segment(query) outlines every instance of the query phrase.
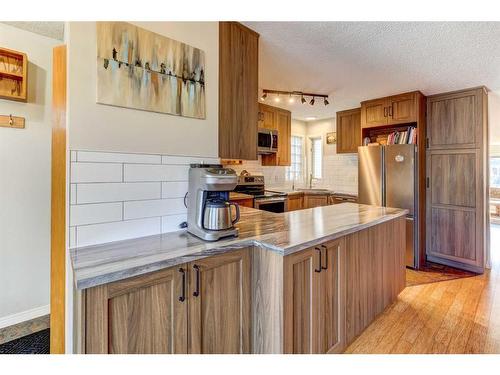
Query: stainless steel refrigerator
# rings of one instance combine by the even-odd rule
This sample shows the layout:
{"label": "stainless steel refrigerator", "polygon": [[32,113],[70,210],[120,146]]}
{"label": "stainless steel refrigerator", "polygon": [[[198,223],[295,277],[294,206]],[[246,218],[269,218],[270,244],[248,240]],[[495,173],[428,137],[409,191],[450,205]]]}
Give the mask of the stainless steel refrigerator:
{"label": "stainless steel refrigerator", "polygon": [[418,265],[418,222],[417,218],[418,210],[418,198],[417,173],[418,169],[415,144],[399,144],[384,146],[362,146],[358,148],[359,167],[358,172],[358,203],[381,206],[408,209],[409,213],[406,218],[406,265],[415,269]]}

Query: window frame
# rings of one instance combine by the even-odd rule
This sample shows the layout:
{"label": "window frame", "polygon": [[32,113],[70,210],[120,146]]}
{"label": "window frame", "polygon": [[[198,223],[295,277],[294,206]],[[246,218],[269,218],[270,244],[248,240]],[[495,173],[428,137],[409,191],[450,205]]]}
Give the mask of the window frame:
{"label": "window frame", "polygon": [[[323,153],[323,140],[321,136],[318,136],[314,137],[310,137],[311,147],[310,151],[311,157],[311,164],[310,162],[311,167],[310,171],[313,179],[317,180],[321,180],[323,177],[323,157],[322,159]],[[315,142],[318,142],[319,148],[319,161],[318,159],[319,166],[319,170],[320,171],[316,171],[315,164],[316,162],[314,148]],[[317,172],[319,172],[319,177],[317,173]]]}
{"label": "window frame", "polygon": [[[304,137],[300,135],[292,135],[290,141],[290,158],[291,158],[289,167],[287,167],[286,177],[287,181],[303,181],[304,177],[304,164],[305,156]],[[294,148],[300,145],[300,151],[298,159],[298,163],[294,163],[294,155],[297,155],[297,153],[294,153]],[[299,141],[299,144],[294,144],[294,139]],[[298,165],[298,168],[294,168],[294,165]]]}

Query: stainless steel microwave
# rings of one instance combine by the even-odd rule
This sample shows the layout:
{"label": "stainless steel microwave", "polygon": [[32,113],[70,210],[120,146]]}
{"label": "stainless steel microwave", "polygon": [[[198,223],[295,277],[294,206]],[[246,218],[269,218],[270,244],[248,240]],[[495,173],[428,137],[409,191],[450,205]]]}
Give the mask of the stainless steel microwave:
{"label": "stainless steel microwave", "polygon": [[273,130],[262,128],[258,128],[258,154],[267,154],[276,153],[278,149],[278,130]]}

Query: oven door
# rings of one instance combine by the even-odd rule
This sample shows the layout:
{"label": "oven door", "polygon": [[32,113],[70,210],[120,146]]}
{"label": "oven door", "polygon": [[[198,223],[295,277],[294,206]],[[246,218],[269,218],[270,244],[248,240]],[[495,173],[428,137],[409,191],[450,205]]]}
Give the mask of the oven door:
{"label": "oven door", "polygon": [[278,213],[287,212],[287,197],[277,197],[275,198],[258,198],[254,200],[254,205],[256,209],[264,210],[266,211]]}
{"label": "oven door", "polygon": [[258,154],[268,154],[277,152],[278,138],[278,134],[276,130],[272,130],[261,128],[259,128],[258,135]]}

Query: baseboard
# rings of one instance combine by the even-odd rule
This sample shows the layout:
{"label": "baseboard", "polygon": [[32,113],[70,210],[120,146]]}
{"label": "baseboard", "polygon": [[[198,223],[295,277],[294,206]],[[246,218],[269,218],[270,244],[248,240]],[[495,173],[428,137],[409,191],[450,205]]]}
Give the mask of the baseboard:
{"label": "baseboard", "polygon": [[20,323],[26,321],[42,316],[46,315],[50,313],[50,305],[43,306],[21,312],[4,317],[0,317],[0,329]]}

